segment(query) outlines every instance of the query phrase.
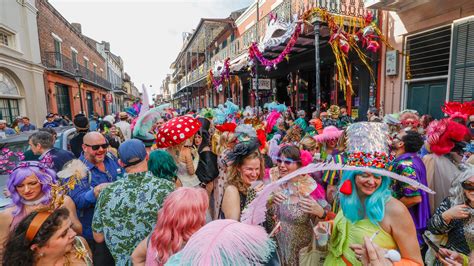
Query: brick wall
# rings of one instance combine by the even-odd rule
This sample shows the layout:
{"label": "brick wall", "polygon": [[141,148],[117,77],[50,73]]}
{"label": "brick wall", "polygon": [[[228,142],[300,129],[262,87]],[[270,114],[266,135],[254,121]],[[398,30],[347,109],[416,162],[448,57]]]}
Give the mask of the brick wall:
{"label": "brick wall", "polygon": [[86,40],[51,4],[45,0],[36,0],[36,6],[38,10],[37,22],[38,26],[40,49],[43,58],[45,52],[55,52],[53,33],[62,39],[61,50],[63,55],[71,59],[71,46],[78,51],[77,60],[80,65],[84,66],[84,56],[89,59],[88,67],[92,72],[93,68],[93,64],[97,64],[97,74],[106,80],[106,73],[99,71],[101,67],[105,72],[106,66],[105,59],[96,51],[94,47],[86,42]]}

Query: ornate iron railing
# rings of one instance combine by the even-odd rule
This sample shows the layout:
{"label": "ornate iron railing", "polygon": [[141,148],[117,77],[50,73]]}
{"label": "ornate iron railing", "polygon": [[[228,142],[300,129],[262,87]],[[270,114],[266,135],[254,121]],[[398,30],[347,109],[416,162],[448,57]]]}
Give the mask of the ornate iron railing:
{"label": "ornate iron railing", "polygon": [[73,78],[76,74],[76,69],[78,69],[81,76],[82,80],[99,86],[106,89],[111,90],[112,88],[112,84],[89,69],[77,63],[74,63],[71,59],[64,55],[60,53],[54,52],[44,52],[42,55],[42,64],[50,70],[56,71],[60,71],[66,73],[69,77]]}

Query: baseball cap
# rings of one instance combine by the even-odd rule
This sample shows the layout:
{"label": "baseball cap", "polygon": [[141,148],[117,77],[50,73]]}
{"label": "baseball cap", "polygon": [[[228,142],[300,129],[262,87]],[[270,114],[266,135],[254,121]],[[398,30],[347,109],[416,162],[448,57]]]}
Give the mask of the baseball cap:
{"label": "baseball cap", "polygon": [[146,158],[147,154],[145,146],[142,141],[141,141],[137,139],[131,139],[126,141],[121,144],[118,150],[120,156],[120,160],[125,164],[125,167],[135,165],[141,162]]}

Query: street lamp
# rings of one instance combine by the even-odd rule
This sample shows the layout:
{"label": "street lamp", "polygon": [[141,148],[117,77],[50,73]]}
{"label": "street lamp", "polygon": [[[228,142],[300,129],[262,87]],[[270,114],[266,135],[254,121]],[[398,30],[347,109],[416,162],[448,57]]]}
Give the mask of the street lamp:
{"label": "street lamp", "polygon": [[81,73],[80,73],[78,68],[76,68],[76,72],[74,76],[74,77],[78,84],[78,88],[79,96],[80,101],[81,113],[84,114],[83,102],[82,98],[81,85],[82,81],[82,77]]}

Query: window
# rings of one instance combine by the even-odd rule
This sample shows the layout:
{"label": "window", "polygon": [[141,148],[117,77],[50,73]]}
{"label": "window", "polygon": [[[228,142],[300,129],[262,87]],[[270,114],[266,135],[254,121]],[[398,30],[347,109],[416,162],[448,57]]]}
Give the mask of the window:
{"label": "window", "polygon": [[84,61],[85,75],[86,79],[87,78],[89,77],[88,64],[89,62],[85,57]]}
{"label": "window", "polygon": [[450,100],[458,102],[464,102],[471,101],[474,96],[474,42],[473,38],[474,34],[474,16],[454,23],[453,32],[453,49],[451,55],[451,67],[450,90]]}
{"label": "window", "polygon": [[94,80],[97,78],[97,66],[95,65],[93,66]]}
{"label": "window", "polygon": [[[18,100],[16,99],[0,98],[0,119],[4,119],[7,120],[7,123],[10,124],[13,122],[14,118],[20,115],[19,106]],[[11,77],[6,73],[0,71],[0,97],[5,96],[20,96],[17,85]]]}
{"label": "window", "polygon": [[61,42],[59,40],[55,39],[54,40],[55,57],[56,65],[59,69],[60,68],[62,67],[62,63],[61,48]]}
{"label": "window", "polygon": [[449,25],[434,30],[407,37],[407,53],[409,56],[409,75],[406,79],[412,79],[432,77],[447,75],[449,68],[449,60],[451,40],[451,26]]}
{"label": "window", "polygon": [[0,44],[7,46],[9,46],[9,37],[6,33],[2,32],[0,32]]}
{"label": "window", "polygon": [[79,68],[78,67],[77,62],[77,52],[73,51],[71,53],[72,62],[74,70],[75,69]]}

